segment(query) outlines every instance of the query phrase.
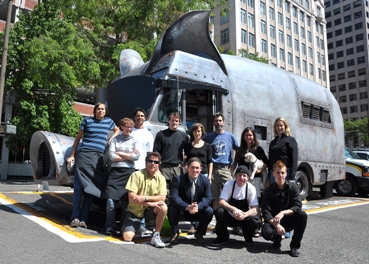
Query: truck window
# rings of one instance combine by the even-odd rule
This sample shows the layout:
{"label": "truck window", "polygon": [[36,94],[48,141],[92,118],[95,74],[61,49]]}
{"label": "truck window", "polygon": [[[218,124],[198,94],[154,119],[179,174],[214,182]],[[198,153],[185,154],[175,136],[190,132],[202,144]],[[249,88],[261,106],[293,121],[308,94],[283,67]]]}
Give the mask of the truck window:
{"label": "truck window", "polygon": [[178,103],[177,103],[181,98],[180,99],[181,94],[180,94],[178,99],[177,90],[175,89],[164,89],[163,93],[163,97],[160,103],[158,110],[159,118],[158,116],[159,121],[163,123],[167,123],[168,121],[169,114],[173,112],[180,112],[178,109]]}
{"label": "truck window", "polygon": [[209,132],[213,130],[212,117],[213,113],[212,112],[212,90],[188,90],[186,98],[186,125],[189,130],[194,123],[201,123],[205,128],[206,132]]}

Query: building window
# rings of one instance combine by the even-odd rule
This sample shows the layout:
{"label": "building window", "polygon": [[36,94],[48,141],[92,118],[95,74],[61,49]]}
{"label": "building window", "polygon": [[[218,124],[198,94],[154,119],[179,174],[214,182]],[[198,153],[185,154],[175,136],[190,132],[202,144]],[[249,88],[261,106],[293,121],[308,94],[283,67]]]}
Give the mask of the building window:
{"label": "building window", "polygon": [[292,6],[292,12],[293,16],[297,18],[297,8],[294,6]]}
{"label": "building window", "polygon": [[221,33],[221,44],[224,44],[229,42],[229,29],[224,29],[226,30],[222,30]]}
{"label": "building window", "polygon": [[334,25],[336,26],[341,24],[341,18],[334,20]]}
{"label": "building window", "polygon": [[338,85],[339,92],[340,91],[346,91],[346,84],[340,84],[342,85]]}
{"label": "building window", "polygon": [[311,43],[312,42],[312,38],[311,33],[312,32],[308,31],[307,32],[308,41]]}
{"label": "building window", "polygon": [[365,57],[364,56],[362,57],[357,58],[357,63],[360,64],[361,64],[365,63]]}
{"label": "building window", "polygon": [[270,37],[275,39],[275,27],[271,25],[270,26]]}
{"label": "building window", "polygon": [[271,55],[272,57],[276,57],[276,46],[273,44],[271,44]]}
{"label": "building window", "polygon": [[299,41],[296,39],[294,39],[294,49],[297,51],[299,51]]}
{"label": "building window", "polygon": [[353,37],[349,37],[345,39],[345,41],[346,45],[352,43],[353,43]]}
{"label": "building window", "polygon": [[348,15],[344,17],[344,22],[348,22],[351,21],[351,15]]}
{"label": "building window", "polygon": [[333,60],[334,58],[334,53],[330,53],[328,56],[328,58],[329,60]]}
{"label": "building window", "polygon": [[228,22],[229,20],[229,13],[228,9],[224,9],[221,13],[221,24],[224,24]]}
{"label": "building window", "polygon": [[301,43],[301,48],[303,56],[304,55],[306,55],[306,45],[303,43]]}
{"label": "building window", "polygon": [[290,30],[291,28],[291,23],[290,19],[286,17],[286,28]]}
{"label": "building window", "polygon": [[354,19],[357,19],[362,17],[362,12],[360,11],[356,12],[354,14]]}
{"label": "building window", "polygon": [[250,7],[254,7],[254,0],[248,0],[248,6]]}
{"label": "building window", "polygon": [[309,71],[310,75],[314,75],[313,72],[314,74],[313,68],[313,64],[310,63],[309,66]]}
{"label": "building window", "polygon": [[343,40],[340,40],[336,41],[336,47],[339,47],[343,45]]}
{"label": "building window", "polygon": [[266,11],[265,4],[264,2],[260,1],[260,10],[261,14],[266,15]]}
{"label": "building window", "polygon": [[308,54],[311,59],[313,58],[312,52],[312,48],[310,46],[308,49]]}
{"label": "building window", "polygon": [[335,75],[331,75],[330,77],[330,81],[333,82],[335,81]]}
{"label": "building window", "polygon": [[311,20],[310,16],[306,16],[306,21],[308,26],[310,27],[311,25]]}
{"label": "building window", "polygon": [[367,99],[368,97],[368,92],[361,92],[360,95],[360,99]]}
{"label": "building window", "polygon": [[302,62],[302,64],[303,72],[307,72],[307,63],[304,59]]}
{"label": "building window", "polygon": [[274,21],[275,20],[275,16],[274,9],[271,7],[269,7],[269,18]]}
{"label": "building window", "polygon": [[246,23],[246,11],[243,9],[241,9],[241,21],[242,23]]}
{"label": "building window", "polygon": [[366,75],[366,68],[362,68],[364,69],[360,69],[358,70],[358,74],[359,76]]}
{"label": "building window", "polygon": [[359,41],[364,39],[363,35],[364,36],[363,34],[359,34],[355,36],[356,41]]}
{"label": "building window", "polygon": [[362,1],[358,0],[354,2],[353,3],[353,8],[361,6],[361,2]]}
{"label": "building window", "polygon": [[294,33],[297,34],[298,34],[298,26],[296,22],[294,22]]}
{"label": "building window", "polygon": [[354,54],[354,48],[348,48],[350,49],[346,49],[346,54],[347,56],[350,55]]}
{"label": "building window", "polygon": [[263,53],[267,53],[267,41],[264,39],[262,39],[262,51]]}
{"label": "building window", "polygon": [[292,45],[291,36],[287,34],[287,45],[288,47],[292,47]]}
{"label": "building window", "polygon": [[345,63],[344,62],[340,62],[338,63],[337,64],[337,69],[340,69],[345,67]]}
{"label": "building window", "polygon": [[277,0],[277,6],[281,8],[282,8],[282,0]]}
{"label": "building window", "polygon": [[320,39],[320,48],[324,50],[324,40],[322,39]]}
{"label": "building window", "polygon": [[347,4],[343,6],[343,12],[348,11],[351,9],[351,8],[350,4]]}
{"label": "building window", "polygon": [[352,26],[349,26],[345,27],[345,33],[353,32],[352,31]]}
{"label": "building window", "polygon": [[279,56],[280,58],[279,59],[284,62],[285,61],[285,57],[283,56],[285,56],[284,49],[281,49],[280,47],[280,52]]}
{"label": "building window", "polygon": [[347,102],[347,97],[345,96],[340,96],[339,99],[339,103],[342,103]]}
{"label": "building window", "polygon": [[355,26],[355,30],[359,30],[359,29],[363,28],[363,23],[359,22],[361,23],[356,23]]}
{"label": "building window", "polygon": [[352,66],[356,65],[355,64],[355,60],[353,59],[349,59],[351,60],[347,60],[347,67]]}
{"label": "building window", "polygon": [[356,82],[353,82],[348,84],[349,90],[356,89]]}
{"label": "building window", "polygon": [[365,49],[364,45],[361,45],[356,47],[356,52],[359,53],[365,51]]}
{"label": "building window", "polygon": [[283,25],[283,18],[282,14],[278,12],[278,23],[281,25]]}
{"label": "building window", "polygon": [[297,69],[300,69],[300,58],[296,56],[295,57],[295,65]]}
{"label": "building window", "polygon": [[249,43],[248,43],[250,47],[256,48],[255,47],[255,39],[254,34],[250,33],[249,33],[249,37],[248,40],[249,38]]}
{"label": "building window", "polygon": [[348,78],[356,77],[355,76],[355,71],[349,71],[348,74]]}
{"label": "building window", "polygon": [[309,0],[306,0],[305,3],[305,7],[308,11],[310,9],[310,5]]}
{"label": "building window", "polygon": [[[331,71],[335,70],[335,64],[330,64],[329,67],[330,72]],[[332,81],[332,80],[331,79],[331,81]]]}
{"label": "building window", "polygon": [[303,23],[304,21],[304,15],[303,11],[300,11],[300,17],[299,17],[301,22]]}
{"label": "building window", "polygon": [[290,13],[290,3],[286,1],[285,2],[285,11],[289,13]]}
{"label": "building window", "polygon": [[266,22],[263,20],[261,20],[261,32],[265,34],[267,33],[266,30]]}
{"label": "building window", "polygon": [[361,111],[364,112],[365,110],[365,113],[368,109],[368,105],[366,104],[364,104],[359,107],[361,107]]}
{"label": "building window", "polygon": [[292,58],[292,54],[290,53],[288,53],[288,64],[292,66],[293,65]]}
{"label": "building window", "polygon": [[347,108],[345,107],[344,106],[341,110],[342,114],[347,114]]}
{"label": "building window", "polygon": [[339,58],[343,57],[344,56],[344,52],[343,51],[339,51],[336,53],[336,57]]}
{"label": "building window", "polygon": [[284,43],[284,36],[283,31],[279,30],[279,41],[282,43]]}
{"label": "building window", "polygon": [[249,13],[248,14],[248,26],[252,28],[254,28],[254,24],[255,26],[254,21],[254,15],[253,15]]}
{"label": "building window", "polygon": [[352,101],[357,101],[357,94],[351,94],[349,95],[349,99],[350,103]]}
{"label": "building window", "polygon": [[362,80],[360,81],[359,82],[359,87],[366,87],[367,85],[367,81],[366,80]]}
{"label": "building window", "polygon": [[247,44],[247,31],[243,29],[241,29],[241,42],[245,44]]}
{"label": "building window", "polygon": [[322,65],[325,65],[325,57],[322,53],[321,55],[321,61]]}
{"label": "building window", "polygon": [[333,11],[333,14],[336,15],[341,13],[341,11],[340,6],[339,8],[335,8]]}

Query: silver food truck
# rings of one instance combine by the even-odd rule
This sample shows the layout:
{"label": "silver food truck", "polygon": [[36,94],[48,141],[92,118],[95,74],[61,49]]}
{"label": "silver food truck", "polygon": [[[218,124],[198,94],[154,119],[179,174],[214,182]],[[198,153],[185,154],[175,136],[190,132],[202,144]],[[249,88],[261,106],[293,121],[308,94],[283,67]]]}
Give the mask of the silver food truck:
{"label": "silver food truck", "polygon": [[[105,89],[99,91],[99,100],[108,103],[109,116],[117,123],[122,117],[132,117],[135,107],[141,107],[148,110],[145,126],[155,136],[158,131],[167,128],[168,115],[177,110],[184,121],[179,128],[185,131],[195,122],[203,123],[207,132],[213,131],[212,118],[214,113],[221,111],[225,117],[225,130],[233,133],[239,140],[244,127],[253,127],[264,150],[268,153],[269,145],[274,137],[273,122],[279,116],[284,117],[290,125],[292,135],[296,138],[299,149],[297,183],[303,199],[312,191],[313,186],[320,187],[320,195],[326,197],[332,196],[334,181],[345,179],[344,132],[343,120],[337,101],[329,90],[303,77],[276,67],[245,58],[219,53],[209,34],[209,11],[193,11],[183,15],[164,32],[157,44],[152,57],[148,62],[144,63],[138,53],[132,50],[124,50],[121,54],[121,76]],[[73,175],[66,170],[66,159],[69,157],[74,138],[44,131],[38,131],[32,136],[31,147],[31,162],[36,183],[48,180],[50,184],[73,184]]]}

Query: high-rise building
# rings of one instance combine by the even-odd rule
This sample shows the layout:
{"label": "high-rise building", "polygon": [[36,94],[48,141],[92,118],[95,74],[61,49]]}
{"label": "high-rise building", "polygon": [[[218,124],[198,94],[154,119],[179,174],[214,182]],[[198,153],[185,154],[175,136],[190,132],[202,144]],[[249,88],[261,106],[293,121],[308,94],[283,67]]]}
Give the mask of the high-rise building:
{"label": "high-rise building", "polygon": [[368,56],[369,22],[369,13],[368,0],[329,0],[324,3],[326,8],[325,15],[327,22],[328,57],[329,61],[329,77],[331,85],[331,91],[335,96],[340,105],[343,118],[354,120],[363,118],[368,116],[368,103],[369,105],[368,94],[369,73],[368,64],[369,60]]}
{"label": "high-rise building", "polygon": [[326,22],[324,18],[324,5],[322,0],[228,0],[228,7],[218,8],[213,10],[214,16],[211,21],[214,25],[214,40],[216,45],[221,47],[226,51],[231,51],[240,57],[246,52],[258,55],[265,58],[273,65],[306,77],[328,88],[329,88],[329,82],[327,78],[328,66],[326,35]]}
{"label": "high-rise building", "polygon": [[11,24],[12,24],[18,20],[17,15],[18,17],[19,10],[22,10],[27,13],[27,12],[32,11],[35,6],[37,5],[38,1],[38,0],[10,0],[0,0],[0,31],[2,31],[5,29],[7,17],[8,9],[8,4],[10,1],[13,5],[12,11]]}

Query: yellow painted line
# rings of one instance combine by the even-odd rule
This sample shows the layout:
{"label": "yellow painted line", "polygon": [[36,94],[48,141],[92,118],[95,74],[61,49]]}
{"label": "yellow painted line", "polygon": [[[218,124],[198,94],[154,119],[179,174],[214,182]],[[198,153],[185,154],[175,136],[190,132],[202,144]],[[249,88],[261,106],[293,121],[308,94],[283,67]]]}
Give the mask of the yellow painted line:
{"label": "yellow painted line", "polygon": [[345,208],[356,206],[369,204],[369,200],[365,199],[367,200],[357,201],[359,202],[352,202],[344,204],[334,205],[328,206],[330,205],[325,205],[319,208],[308,209],[304,211],[308,214],[314,214],[331,211],[334,210]]}
{"label": "yellow painted line", "polygon": [[[38,224],[46,229],[62,238],[66,241],[71,243],[88,242],[100,241],[105,240],[111,241],[115,238],[107,237],[102,237],[94,235],[86,235],[79,232],[75,229],[57,222],[49,220],[47,218],[31,209],[27,206],[23,205],[12,199],[0,193],[0,203],[10,208],[15,211],[21,215]],[[120,239],[115,239],[118,241]]]}

